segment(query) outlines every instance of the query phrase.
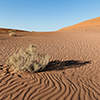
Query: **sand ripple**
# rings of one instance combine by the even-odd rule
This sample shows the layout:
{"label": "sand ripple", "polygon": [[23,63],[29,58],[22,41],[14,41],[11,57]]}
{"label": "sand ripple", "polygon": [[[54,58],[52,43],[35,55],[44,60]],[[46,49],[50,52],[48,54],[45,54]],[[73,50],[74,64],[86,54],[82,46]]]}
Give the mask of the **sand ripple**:
{"label": "sand ripple", "polygon": [[[8,34],[0,34],[0,100],[100,100],[100,77],[99,79],[100,73],[100,34],[96,33],[86,32],[79,32],[75,31],[73,32],[68,31],[64,32],[60,32],[42,33],[17,33],[20,35],[17,37],[9,37]],[[35,73],[34,74],[25,72],[25,73],[20,74],[20,73],[15,74],[13,70],[4,64],[8,57],[14,53],[14,52],[18,52],[18,51],[22,46],[24,49],[29,46],[31,44],[33,44],[37,46],[37,48],[38,52],[43,53],[47,53],[51,56],[50,61],[46,68],[43,72]]]}

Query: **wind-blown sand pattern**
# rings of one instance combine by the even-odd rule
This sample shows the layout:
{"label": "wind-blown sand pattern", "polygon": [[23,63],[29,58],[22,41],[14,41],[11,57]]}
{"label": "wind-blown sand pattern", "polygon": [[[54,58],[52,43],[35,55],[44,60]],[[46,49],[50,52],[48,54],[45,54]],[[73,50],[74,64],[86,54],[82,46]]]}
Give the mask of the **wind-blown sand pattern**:
{"label": "wind-blown sand pattern", "polygon": [[[63,31],[51,32],[17,32],[16,31],[17,35],[16,37],[10,36],[12,37],[9,36],[7,31],[4,33],[0,32],[0,100],[100,100],[100,30],[95,30],[94,28],[94,31],[90,30],[84,31],[85,27],[84,25],[81,29],[81,27],[77,26],[80,30],[67,29]],[[25,72],[21,74],[19,73],[15,74],[13,70],[5,64],[6,61],[8,57],[17,52],[22,46],[24,49],[29,46],[30,44],[34,44],[37,48],[37,51],[41,53],[45,53],[49,55],[50,55],[50,63],[49,63],[44,71],[32,74],[32,73]],[[97,21],[100,22],[100,20]]]}

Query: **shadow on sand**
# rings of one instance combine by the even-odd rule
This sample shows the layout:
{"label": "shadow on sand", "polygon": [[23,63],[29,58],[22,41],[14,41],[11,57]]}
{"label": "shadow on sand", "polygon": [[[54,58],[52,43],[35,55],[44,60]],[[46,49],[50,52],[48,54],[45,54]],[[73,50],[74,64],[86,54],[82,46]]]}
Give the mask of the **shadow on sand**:
{"label": "shadow on sand", "polygon": [[70,68],[77,68],[87,64],[90,64],[92,62],[90,61],[86,61],[84,62],[75,60],[63,61],[56,60],[54,61],[49,62],[45,69],[42,71],[50,71],[57,70],[55,71],[67,69]]}

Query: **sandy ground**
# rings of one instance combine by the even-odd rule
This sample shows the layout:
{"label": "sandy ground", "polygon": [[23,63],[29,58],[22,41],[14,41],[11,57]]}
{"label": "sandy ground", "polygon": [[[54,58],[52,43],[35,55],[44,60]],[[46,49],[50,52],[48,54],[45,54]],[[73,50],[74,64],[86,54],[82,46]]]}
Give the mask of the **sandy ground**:
{"label": "sandy ground", "polygon": [[[79,30],[70,30],[54,32],[17,32],[17,36],[15,37],[10,37],[7,32],[3,33],[1,31],[0,36],[0,100],[100,100],[100,31],[98,30],[90,31],[81,29]],[[50,55],[50,63],[49,63],[44,71],[32,74],[33,73],[27,73],[27,72],[20,74],[14,74],[12,69],[5,65],[6,60],[9,56],[18,51],[21,47],[26,48],[30,45],[31,44],[32,44],[36,46],[38,52],[43,53]]]}

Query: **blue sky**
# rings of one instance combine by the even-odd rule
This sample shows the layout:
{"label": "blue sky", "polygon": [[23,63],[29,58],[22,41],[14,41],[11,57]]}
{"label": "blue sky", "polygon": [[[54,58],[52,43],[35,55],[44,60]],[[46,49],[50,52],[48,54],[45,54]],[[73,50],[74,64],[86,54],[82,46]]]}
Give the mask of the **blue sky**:
{"label": "blue sky", "polygon": [[62,28],[75,24],[80,22],[100,16],[100,0],[0,0],[0,28],[8,28],[19,29],[33,31],[55,31]]}

